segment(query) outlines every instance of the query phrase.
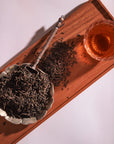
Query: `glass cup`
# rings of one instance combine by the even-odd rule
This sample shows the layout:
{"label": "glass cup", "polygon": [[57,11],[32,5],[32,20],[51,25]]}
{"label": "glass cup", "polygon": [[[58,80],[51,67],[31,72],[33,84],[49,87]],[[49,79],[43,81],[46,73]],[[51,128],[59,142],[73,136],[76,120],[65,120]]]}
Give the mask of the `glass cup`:
{"label": "glass cup", "polygon": [[90,26],[87,30],[84,37],[84,46],[88,54],[93,58],[99,61],[114,59],[114,21],[108,20],[103,20],[105,21],[100,21],[93,23],[95,24],[90,25]]}

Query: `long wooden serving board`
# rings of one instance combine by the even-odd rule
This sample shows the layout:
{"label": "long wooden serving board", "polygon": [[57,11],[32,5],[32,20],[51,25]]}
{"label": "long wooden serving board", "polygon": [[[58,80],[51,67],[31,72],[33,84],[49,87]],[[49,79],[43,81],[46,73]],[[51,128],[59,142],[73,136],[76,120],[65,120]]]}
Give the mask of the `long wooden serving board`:
{"label": "long wooden serving board", "polygon": [[[89,26],[91,24],[99,20],[103,20],[107,19],[114,20],[114,19],[99,0],[91,0],[77,7],[67,14],[63,25],[58,31],[56,35],[51,44],[58,40],[58,39],[63,38],[63,41],[70,42],[74,41],[73,42],[77,45],[75,45],[75,50],[77,53],[76,58],[78,63],[74,65],[71,70],[70,82],[68,83],[67,88],[62,89],[61,91],[61,87],[57,87],[55,88],[54,101],[52,108],[51,108],[43,119],[38,121],[37,123],[26,126],[19,124],[21,125],[16,125],[12,124],[7,121],[2,117],[0,117],[0,143],[5,144],[10,144],[15,143],[21,139],[35,128],[37,127],[57,111],[74,98],[85,89],[102,76],[107,72],[114,67],[114,59],[109,61],[101,62],[99,62],[91,58],[86,52],[83,45],[83,38],[86,30]],[[22,51],[13,58],[7,62],[4,66],[1,67],[0,72],[1,72],[7,67],[13,64],[20,63],[27,63],[32,62],[36,59],[37,53],[41,48],[48,37],[51,29],[46,32],[43,37],[30,47]],[[79,40],[78,37],[80,34],[80,38]],[[78,43],[77,44],[77,39],[78,39]],[[61,34],[64,33],[64,35]]]}

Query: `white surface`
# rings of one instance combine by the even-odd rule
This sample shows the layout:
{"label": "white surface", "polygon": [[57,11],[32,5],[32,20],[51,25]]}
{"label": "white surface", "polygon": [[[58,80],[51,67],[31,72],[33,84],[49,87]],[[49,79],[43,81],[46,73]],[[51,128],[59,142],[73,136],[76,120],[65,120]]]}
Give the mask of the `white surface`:
{"label": "white surface", "polygon": [[[20,141],[18,144],[78,144],[114,144],[114,84],[114,69],[113,69],[87,89],[63,108],[34,130]],[[13,56],[22,49],[27,46],[28,43],[34,35],[37,30],[44,26],[46,30],[47,29],[56,22],[59,17],[67,13],[75,7],[86,1],[84,0],[26,0],[0,0],[0,67]],[[114,8],[113,10],[114,5],[113,0],[101,0],[114,17]]]}

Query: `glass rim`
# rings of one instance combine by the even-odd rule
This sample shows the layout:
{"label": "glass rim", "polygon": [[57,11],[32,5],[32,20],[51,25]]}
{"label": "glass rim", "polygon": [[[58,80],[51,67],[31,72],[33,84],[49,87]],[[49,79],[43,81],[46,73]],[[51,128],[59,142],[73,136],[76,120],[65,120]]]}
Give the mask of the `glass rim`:
{"label": "glass rim", "polygon": [[108,56],[104,56],[104,57],[98,55],[93,52],[91,52],[93,51],[89,48],[87,39],[89,34],[94,27],[95,26],[103,24],[109,24],[113,26],[114,26],[114,21],[110,20],[99,20],[91,24],[90,25],[87,29],[84,35],[84,41],[83,39],[84,45],[84,47],[87,53],[93,58],[99,61],[108,60],[112,59],[113,57],[114,59],[114,53],[113,51],[112,55]]}

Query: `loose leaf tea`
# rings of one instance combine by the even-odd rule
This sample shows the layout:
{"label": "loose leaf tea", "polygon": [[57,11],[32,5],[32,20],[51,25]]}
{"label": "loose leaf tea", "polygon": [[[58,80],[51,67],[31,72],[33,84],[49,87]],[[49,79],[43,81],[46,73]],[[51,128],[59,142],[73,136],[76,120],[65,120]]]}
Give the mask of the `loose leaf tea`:
{"label": "loose leaf tea", "polygon": [[50,94],[51,83],[49,80],[48,75],[44,73],[39,70],[37,70],[37,73],[28,67],[28,69],[26,64],[24,64],[20,66],[16,66],[15,70],[6,73],[8,74],[1,77],[0,78],[0,108],[2,108],[5,112],[6,110],[7,115],[10,116],[18,118],[25,118],[34,117],[38,118],[39,116],[44,115],[44,114],[49,107],[50,105],[50,100],[52,103],[52,97]]}
{"label": "loose leaf tea", "polygon": [[14,66],[10,66],[10,68],[6,68],[8,69],[0,75],[0,111],[1,111],[0,115],[5,116],[6,119],[13,123],[19,124],[20,123],[27,124],[32,123],[41,118],[45,115],[46,112],[50,107],[53,101],[54,87],[52,83],[49,79],[47,74],[40,69],[38,68],[36,71],[36,67],[44,54],[48,48],[50,43],[57,32],[58,29],[61,25],[64,20],[64,16],[61,16],[55,26],[44,45],[34,64],[31,66],[28,64],[23,64],[20,66],[16,65]]}
{"label": "loose leaf tea", "polygon": [[73,43],[70,45],[65,42],[59,41],[55,43],[54,43],[52,47],[50,49],[43,57],[40,63],[39,64],[39,68],[43,70],[43,71],[49,75],[50,80],[55,86],[59,86],[61,84],[65,87],[67,86],[68,80],[68,76],[70,76],[70,68],[76,63],[77,63],[75,56],[76,55],[76,51],[74,51],[74,47]]}

